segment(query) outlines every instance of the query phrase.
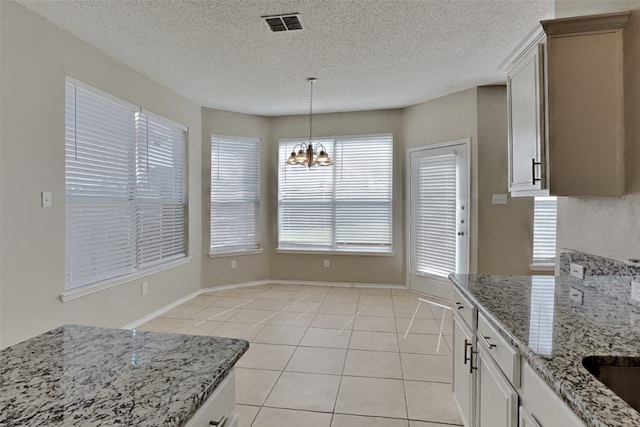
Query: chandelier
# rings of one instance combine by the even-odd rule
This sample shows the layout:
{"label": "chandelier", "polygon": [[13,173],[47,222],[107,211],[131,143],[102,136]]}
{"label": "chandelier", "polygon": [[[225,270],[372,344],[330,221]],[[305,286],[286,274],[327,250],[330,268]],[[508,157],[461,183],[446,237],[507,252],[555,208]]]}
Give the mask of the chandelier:
{"label": "chandelier", "polygon": [[298,144],[293,148],[293,150],[286,163],[290,165],[300,165],[310,167],[315,165],[322,166],[327,166],[332,165],[333,162],[327,153],[325,147],[319,143],[314,146],[312,134],[312,116],[313,94],[313,85],[318,79],[314,77],[310,77],[306,79],[310,84],[310,99],[309,122],[309,138],[308,143]]}

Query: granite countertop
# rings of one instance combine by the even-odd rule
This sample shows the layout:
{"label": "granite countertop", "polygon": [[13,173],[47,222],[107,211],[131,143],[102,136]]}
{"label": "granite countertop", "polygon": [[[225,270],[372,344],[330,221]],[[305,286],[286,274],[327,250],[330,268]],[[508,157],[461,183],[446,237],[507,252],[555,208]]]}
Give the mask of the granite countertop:
{"label": "granite countertop", "polygon": [[221,382],[248,348],[248,344],[245,340],[233,339],[66,325],[0,351],[0,427],[15,426],[183,426]]}
{"label": "granite countertop", "polygon": [[[581,286],[582,281],[569,277],[529,276],[450,275],[451,279],[458,289],[468,296],[500,331],[504,337],[514,345],[541,377],[582,420],[588,426],[605,427],[640,425],[640,414],[590,374],[582,365],[582,359],[587,356],[640,356],[640,307],[606,295],[593,288]],[[584,292],[583,303],[574,302],[569,296],[570,286]],[[608,283],[619,279],[608,277]],[[630,278],[618,278],[626,281],[627,286]]]}

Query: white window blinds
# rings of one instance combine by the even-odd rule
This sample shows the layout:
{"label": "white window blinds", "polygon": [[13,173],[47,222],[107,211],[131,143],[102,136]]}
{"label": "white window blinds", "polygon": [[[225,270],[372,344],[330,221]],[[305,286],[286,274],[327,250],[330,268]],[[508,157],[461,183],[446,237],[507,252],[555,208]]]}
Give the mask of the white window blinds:
{"label": "white window blinds", "polygon": [[316,138],[313,142],[323,144],[334,161],[334,166],[306,168],[284,164],[294,146],[307,140],[281,141],[279,157],[279,249],[326,250],[368,252],[390,252],[392,245],[392,174],[393,148],[391,135],[369,135],[331,138]]}
{"label": "white window blinds", "polygon": [[533,262],[534,264],[554,263],[556,256],[556,229],[557,207],[557,197],[535,197],[534,204]]}
{"label": "white window blinds", "polygon": [[220,136],[213,135],[211,139],[211,163],[210,224],[210,254],[241,251],[260,249],[260,192],[259,187],[260,165],[260,140],[254,139]]}
{"label": "white window blinds", "polygon": [[162,124],[160,120],[148,118],[134,107],[100,92],[67,81],[65,107],[65,216],[65,291],[75,290],[137,271],[141,268],[185,254],[185,240],[184,155],[186,139],[185,132]]}
{"label": "white window blinds", "polygon": [[457,258],[456,247],[457,196],[458,192],[457,181],[457,161],[455,153],[421,158],[418,162],[418,173],[417,206],[414,226],[415,230],[415,252],[416,268],[418,272],[445,277],[450,273],[456,271],[456,262]]}

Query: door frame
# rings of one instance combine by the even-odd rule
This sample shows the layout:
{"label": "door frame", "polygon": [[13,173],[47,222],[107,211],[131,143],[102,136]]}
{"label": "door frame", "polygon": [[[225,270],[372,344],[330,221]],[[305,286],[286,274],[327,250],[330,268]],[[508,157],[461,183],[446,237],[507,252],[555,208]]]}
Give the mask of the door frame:
{"label": "door frame", "polygon": [[471,201],[472,188],[471,185],[471,167],[472,163],[471,138],[462,139],[440,142],[407,149],[405,159],[405,246],[406,260],[405,273],[406,281],[405,286],[409,291],[411,288],[411,282],[412,254],[411,249],[412,245],[411,234],[411,200],[412,196],[411,177],[411,157],[412,153],[418,152],[431,149],[444,148],[459,145],[464,145],[467,152],[467,197],[466,204],[468,207],[468,223],[467,234],[468,240],[466,257],[467,259],[467,271],[470,272],[471,264],[471,240],[475,226],[473,219]]}

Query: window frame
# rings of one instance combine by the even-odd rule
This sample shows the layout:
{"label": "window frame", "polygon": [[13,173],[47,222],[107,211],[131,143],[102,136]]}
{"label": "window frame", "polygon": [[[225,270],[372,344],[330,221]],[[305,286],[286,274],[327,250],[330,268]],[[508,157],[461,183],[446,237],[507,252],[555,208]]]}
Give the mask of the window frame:
{"label": "window frame", "polygon": [[223,139],[227,142],[236,143],[255,143],[255,150],[257,157],[256,173],[257,177],[256,190],[257,198],[255,201],[256,220],[255,227],[257,231],[257,239],[255,247],[240,247],[232,250],[233,246],[224,247],[216,251],[213,250],[213,241],[212,237],[213,223],[213,175],[214,171],[213,164],[210,162],[209,173],[209,181],[210,185],[209,192],[209,258],[214,258],[237,255],[242,255],[259,254],[263,252],[262,241],[262,200],[261,187],[262,183],[261,176],[262,169],[261,165],[262,159],[262,142],[261,138],[255,137],[245,137],[217,134],[211,133],[209,142],[210,146],[209,161],[213,162],[213,153],[214,138]]}
{"label": "window frame", "polygon": [[[134,262],[133,269],[122,274],[111,275],[73,285],[67,282],[67,239],[65,239],[65,277],[63,291],[60,295],[61,302],[65,302],[106,289],[133,281],[140,278],[184,264],[190,261],[188,235],[189,222],[188,217],[188,151],[189,131],[188,127],[134,105],[117,97],[88,84],[69,76],[65,76],[65,111],[67,107],[66,88],[68,84],[77,88],[131,110],[132,136],[133,145],[132,150],[133,174],[128,179],[133,181],[133,193],[126,202],[134,207],[134,214],[130,219],[134,225],[134,229],[130,236],[133,240]],[[139,147],[143,144],[148,147],[149,140],[141,141],[136,130],[136,122],[140,116],[145,116],[170,128],[184,133],[182,141],[184,145],[181,149],[182,163],[182,177],[180,201],[183,211],[183,244],[182,253],[164,257],[152,262],[143,263],[139,262],[138,247],[143,241],[139,231],[138,208],[141,203],[137,196],[138,188],[136,167]],[[68,184],[67,178],[68,166],[65,154],[64,180],[65,184],[65,233],[67,233],[69,195],[66,188]],[[67,131],[65,130],[65,151],[67,150]],[[65,112],[65,128],[67,124],[67,113]],[[164,206],[162,199],[157,199],[159,203]],[[76,114],[76,106],[74,100],[74,114]],[[144,160],[148,161],[148,152]],[[85,202],[89,207],[92,203]],[[74,132],[77,127],[74,123]]]}
{"label": "window frame", "polygon": [[[333,215],[331,244],[325,249],[320,246],[309,245],[306,249],[303,245],[299,247],[291,246],[281,246],[280,237],[282,233],[280,186],[282,166],[287,159],[280,156],[282,144],[287,145],[303,143],[308,143],[308,138],[283,138],[278,141],[278,186],[277,197],[278,233],[276,249],[276,253],[293,254],[328,255],[381,256],[395,256],[394,239],[394,204],[395,200],[393,188],[394,183],[395,157],[395,147],[393,133],[378,133],[376,134],[360,134],[325,136],[317,136],[313,138],[314,144],[328,140],[332,140],[333,148],[328,148],[330,156],[333,160],[333,175],[332,181],[333,193],[331,202]],[[388,246],[379,245],[388,250],[369,250],[352,246],[341,248],[337,243],[337,227],[336,208],[337,204],[336,189],[338,185],[336,176],[340,161],[335,150],[340,140],[375,138],[388,137],[390,144],[389,199],[389,224],[390,242]],[[301,168],[302,166],[285,165],[284,167]],[[288,157],[289,153],[285,150],[284,156]]]}

